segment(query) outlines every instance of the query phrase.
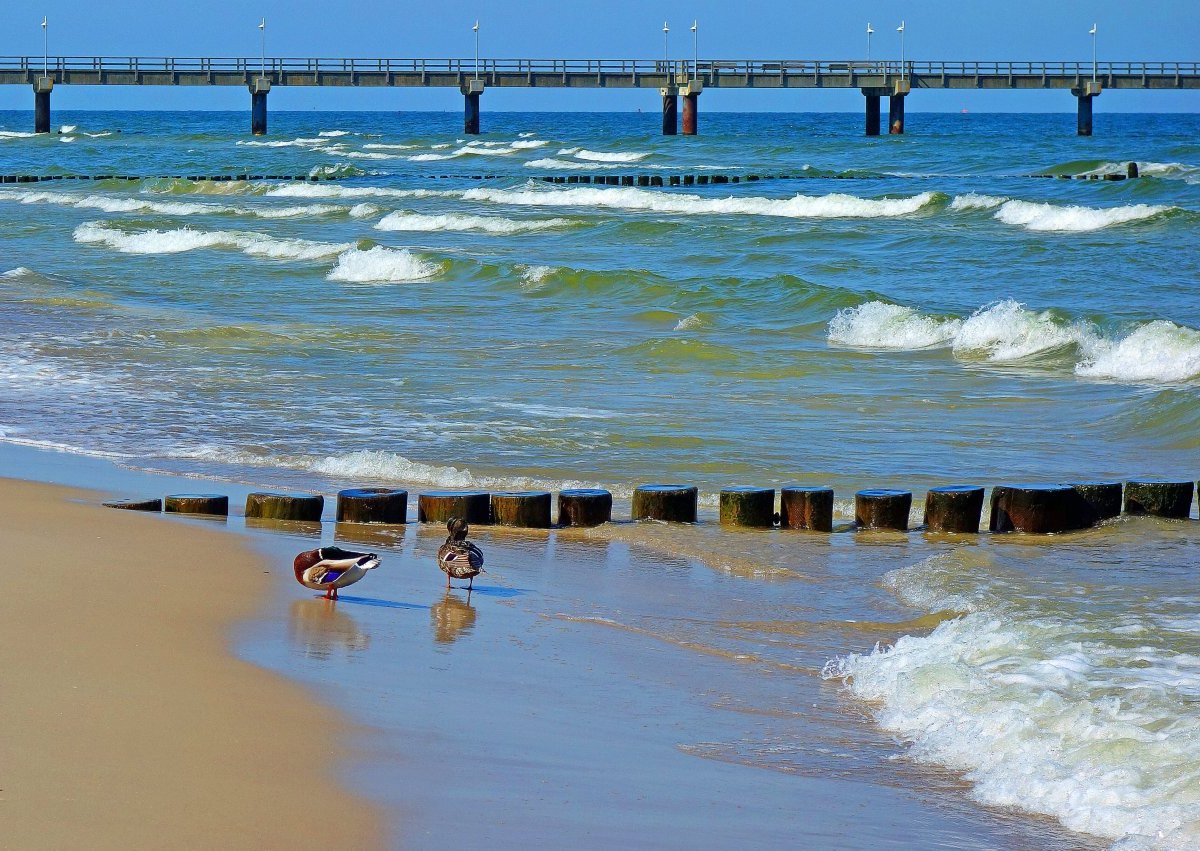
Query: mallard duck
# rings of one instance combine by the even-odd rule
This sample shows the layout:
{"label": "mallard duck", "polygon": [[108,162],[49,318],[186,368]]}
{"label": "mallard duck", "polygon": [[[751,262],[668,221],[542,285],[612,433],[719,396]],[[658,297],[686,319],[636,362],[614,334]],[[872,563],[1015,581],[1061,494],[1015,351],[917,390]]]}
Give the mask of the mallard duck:
{"label": "mallard duck", "polygon": [[451,588],[451,579],[469,579],[468,591],[473,589],[473,578],[483,571],[484,557],[482,551],[474,544],[466,540],[469,529],[467,523],[460,518],[452,517],[447,523],[448,536],[445,543],[440,546],[437,553],[438,567],[447,574],[447,588]]}
{"label": "mallard duck", "polygon": [[308,588],[326,592],[325,598],[337,600],[338,589],[354,584],[363,578],[367,572],[379,566],[381,561],[377,555],[346,550],[333,546],[301,552],[294,560],[295,577],[299,583]]}

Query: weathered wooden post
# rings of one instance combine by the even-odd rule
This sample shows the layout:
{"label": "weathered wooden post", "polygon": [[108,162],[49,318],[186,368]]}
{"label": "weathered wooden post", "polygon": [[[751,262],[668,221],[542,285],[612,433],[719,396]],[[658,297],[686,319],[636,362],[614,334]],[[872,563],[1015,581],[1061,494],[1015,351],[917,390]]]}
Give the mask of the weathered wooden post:
{"label": "weathered wooden post", "polygon": [[855,494],[855,521],[858,528],[907,531],[912,500],[912,492],[893,489],[864,489]]}
{"label": "weathered wooden post", "polygon": [[340,490],[337,496],[336,521],[340,523],[365,523],[402,524],[406,522],[408,493],[404,490],[385,488],[355,488]]}
{"label": "weathered wooden post", "polygon": [[1125,488],[1124,505],[1125,513],[1132,515],[1148,515],[1167,518],[1184,519],[1189,517],[1195,485],[1190,481],[1151,479],[1128,480]]}
{"label": "weathered wooden post", "polygon": [[497,525],[534,528],[550,528],[551,521],[552,494],[548,491],[515,491],[491,493],[492,522]]}
{"label": "weathered wooden post", "polygon": [[247,495],[245,510],[245,518],[272,520],[320,522],[325,498],[319,494],[297,494],[274,492],[254,492]]}
{"label": "weathered wooden post", "polygon": [[1025,484],[1021,485],[1003,485],[994,487],[991,494],[990,532],[1010,532],[1014,531],[1037,534],[1054,533],[1067,531],[1073,528],[1072,502],[1077,498],[1075,490],[1071,486],[1052,484]]}
{"label": "weathered wooden post", "polygon": [[780,490],[780,528],[799,529],[831,533],[834,503],[834,490],[827,487],[791,486]]}
{"label": "weathered wooden post", "polygon": [[760,488],[740,486],[721,489],[719,498],[720,512],[720,523],[724,525],[761,528],[771,528],[774,524],[774,516],[775,490],[771,488]]}
{"label": "weathered wooden post", "polygon": [[228,516],[229,497],[224,495],[192,493],[194,494],[182,494],[166,495],[164,502],[164,511],[170,513],[180,513],[224,516]]}
{"label": "weathered wooden post", "polygon": [[611,492],[601,489],[584,489],[568,489],[560,491],[558,501],[558,526],[593,527],[610,522],[613,501]]}
{"label": "weathered wooden post", "polygon": [[984,488],[975,486],[945,486],[932,488],[927,492],[924,516],[924,523],[929,532],[960,533],[978,533],[984,500]]}
{"label": "weathered wooden post", "polygon": [[632,502],[632,520],[649,519],[672,522],[695,523],[697,518],[698,491],[697,487],[671,484],[650,484],[636,487]]}
{"label": "weathered wooden post", "polygon": [[1071,527],[1076,528],[1087,528],[1096,525],[1104,520],[1120,515],[1122,506],[1122,486],[1120,482],[1095,481],[1067,483],[1075,492],[1072,502]]}
{"label": "weathered wooden post", "polygon": [[491,523],[490,494],[486,491],[459,491],[446,490],[423,493],[418,496],[418,522],[444,522],[453,517],[463,518],[468,524],[485,525]]}
{"label": "weathered wooden post", "polygon": [[154,498],[152,499],[123,499],[103,502],[103,506],[114,508],[137,511],[160,512],[163,504],[161,499]]}

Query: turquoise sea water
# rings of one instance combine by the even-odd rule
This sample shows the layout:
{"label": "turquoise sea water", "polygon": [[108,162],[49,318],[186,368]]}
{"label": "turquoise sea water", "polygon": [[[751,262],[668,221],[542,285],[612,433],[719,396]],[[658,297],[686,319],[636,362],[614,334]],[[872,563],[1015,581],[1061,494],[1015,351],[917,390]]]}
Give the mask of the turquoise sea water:
{"label": "turquoise sea water", "polygon": [[[905,137],[863,138],[860,115],[701,114],[701,137],[659,137],[656,114],[484,114],[485,135],[465,138],[457,114],[272,113],[269,137],[249,138],[246,113],[56,113],[59,135],[30,137],[30,115],[0,112],[0,173],[160,175],[167,179],[0,185],[0,435],[7,441],[108,457],[121,465],[249,483],[329,490],[358,483],[507,488],[602,484],[624,500],[638,482],[677,480],[699,485],[708,520],[722,485],[830,484],[844,521],[854,489],[877,485],[922,490],[940,484],[1200,475],[1200,116],[1098,114],[1094,138],[1076,138],[1071,115],[910,115]],[[721,578],[706,608],[684,620],[662,581],[622,576],[621,594],[591,600],[585,587],[553,613],[611,619],[675,642],[763,656],[804,669],[762,680],[774,712],[788,686],[860,712],[864,740],[850,748],[959,772],[945,795],[1041,816],[1096,839],[1185,848],[1200,841],[1200,596],[1194,592],[1195,535],[1190,524],[1124,519],[1103,530],[1051,543],[929,540],[917,533],[880,544],[842,533],[824,545],[774,532],[753,535],[621,525],[601,534],[607,546],[632,547],[647,561],[701,565]],[[792,179],[665,189],[543,184],[540,175],[792,174]],[[678,743],[685,753],[779,770],[778,750],[744,740]],[[345,179],[194,182],[171,174],[312,174]],[[1031,177],[1122,172],[1138,161],[1143,177],[1119,182]],[[857,566],[869,589],[843,593]]]}

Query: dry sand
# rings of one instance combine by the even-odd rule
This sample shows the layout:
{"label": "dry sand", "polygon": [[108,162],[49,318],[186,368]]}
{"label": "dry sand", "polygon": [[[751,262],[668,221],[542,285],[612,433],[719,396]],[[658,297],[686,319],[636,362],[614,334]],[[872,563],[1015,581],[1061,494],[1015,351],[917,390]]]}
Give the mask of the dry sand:
{"label": "dry sand", "polygon": [[331,778],[345,724],[295,686],[230,654],[227,635],[233,622],[253,616],[268,585],[263,564],[232,535],[150,515],[98,507],[96,495],[0,479],[0,766],[0,847],[16,849],[380,847],[382,821],[370,806],[339,788]]}

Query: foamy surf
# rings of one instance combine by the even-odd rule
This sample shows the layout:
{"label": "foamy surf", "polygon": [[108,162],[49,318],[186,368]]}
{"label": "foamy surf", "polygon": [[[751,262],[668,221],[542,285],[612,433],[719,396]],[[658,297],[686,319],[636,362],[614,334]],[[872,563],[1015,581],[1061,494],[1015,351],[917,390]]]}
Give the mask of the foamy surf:
{"label": "foamy surf", "polygon": [[993,217],[999,221],[1037,232],[1090,232],[1118,225],[1148,220],[1178,208],[1161,205],[1138,204],[1111,208],[1093,208],[1075,205],[1061,206],[1047,203],[1010,200],[1002,204]]}
{"label": "foamy surf", "polygon": [[793,218],[879,218],[912,215],[941,197],[931,191],[902,198],[871,199],[838,193],[821,196],[798,195],[783,199],[744,197],[707,198],[699,195],[666,193],[629,187],[608,189],[588,188],[556,189],[506,189],[476,188],[461,193],[464,200],[523,206],[563,206],[603,208],[688,215],[728,214],[774,216]]}
{"label": "foamy surf", "polygon": [[992,578],[985,556],[951,552],[887,574],[883,580],[905,603],[929,612],[954,610],[968,613],[940,624],[927,636],[904,635],[892,645],[838,658],[825,665],[824,677],[844,680],[850,694],[871,704],[878,725],[905,741],[909,758],[963,772],[976,799],[991,806],[1010,807],[1054,817],[1070,829],[1128,843],[1124,847],[1195,848],[1200,841],[1200,721],[1193,704],[1200,691],[1200,656],[1180,650],[1182,635],[1166,635],[1158,611],[1179,604],[1155,599],[1119,613],[1090,612],[1086,603]]}
{"label": "foamy surf", "polygon": [[74,241],[86,244],[100,244],[122,253],[154,255],[183,253],[200,249],[222,248],[238,250],[249,256],[286,261],[309,261],[330,258],[355,247],[352,243],[327,243],[298,239],[277,238],[258,233],[235,231],[210,231],[187,228],[167,230],[123,231],[98,222],[81,224],[74,231]]}
{"label": "foamy surf", "polygon": [[470,231],[497,235],[520,234],[567,228],[575,224],[572,220],[563,218],[532,220],[511,219],[502,217],[459,214],[422,214],[404,211],[397,211],[386,216],[374,226],[378,230],[400,232]]}
{"label": "foamy surf", "polygon": [[395,249],[382,246],[376,246],[366,250],[351,248],[338,256],[337,264],[327,276],[327,280],[351,283],[397,283],[427,279],[435,276],[443,271],[443,264],[426,259],[406,249]]}
{"label": "foamy surf", "polygon": [[1163,320],[1150,322],[1117,339],[1107,337],[1092,323],[1066,319],[1051,311],[1035,311],[1012,299],[983,306],[966,318],[925,315],[911,307],[874,301],[839,311],[828,324],[827,339],[832,344],[878,350],[914,350],[949,347],[957,358],[1003,362],[1019,361],[1052,352],[1075,352],[1074,372],[1079,376],[1133,383],[1168,383],[1189,381],[1200,376],[1200,331]]}

